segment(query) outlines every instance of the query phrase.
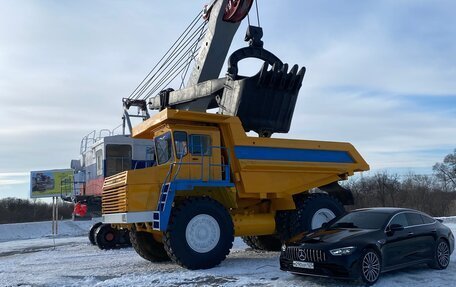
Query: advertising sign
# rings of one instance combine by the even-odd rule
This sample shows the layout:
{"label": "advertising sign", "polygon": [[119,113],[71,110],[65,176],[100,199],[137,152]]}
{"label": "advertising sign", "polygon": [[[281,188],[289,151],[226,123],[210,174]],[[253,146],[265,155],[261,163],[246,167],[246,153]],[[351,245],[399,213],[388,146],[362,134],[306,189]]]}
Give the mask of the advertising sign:
{"label": "advertising sign", "polygon": [[59,169],[57,170],[33,171],[32,170],[30,178],[30,198],[56,197],[60,197],[62,189],[62,183],[67,181],[73,182],[73,170],[69,169]]}

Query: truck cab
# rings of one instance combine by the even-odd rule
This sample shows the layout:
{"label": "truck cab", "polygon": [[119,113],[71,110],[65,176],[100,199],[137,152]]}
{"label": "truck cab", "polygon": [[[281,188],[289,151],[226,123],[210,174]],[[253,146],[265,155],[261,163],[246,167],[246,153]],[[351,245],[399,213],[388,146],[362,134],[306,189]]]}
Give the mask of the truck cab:
{"label": "truck cab", "polygon": [[[160,231],[166,228],[169,215],[165,210],[170,210],[173,199],[177,194],[181,198],[192,195],[196,192],[198,196],[209,196],[217,198],[230,206],[235,204],[233,185],[231,181],[230,163],[228,150],[221,145],[220,129],[216,126],[202,124],[198,125],[193,125],[180,121],[167,121],[143,132],[140,136],[144,141],[147,137],[155,145],[156,165],[138,170],[129,170],[106,179],[104,184],[103,203],[103,220],[107,223],[124,223],[153,222],[149,229]],[[120,205],[119,200],[125,204]]]}

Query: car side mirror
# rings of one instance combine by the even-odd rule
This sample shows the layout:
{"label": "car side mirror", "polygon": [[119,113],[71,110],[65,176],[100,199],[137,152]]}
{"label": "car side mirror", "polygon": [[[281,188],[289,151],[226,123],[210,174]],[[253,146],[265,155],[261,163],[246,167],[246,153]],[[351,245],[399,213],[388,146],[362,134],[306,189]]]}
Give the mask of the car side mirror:
{"label": "car side mirror", "polygon": [[398,224],[391,224],[389,227],[389,231],[393,232],[400,231],[404,230],[404,227],[402,225]]}
{"label": "car side mirror", "polygon": [[329,227],[329,223],[328,222],[324,222],[321,227],[324,229],[327,229]]}

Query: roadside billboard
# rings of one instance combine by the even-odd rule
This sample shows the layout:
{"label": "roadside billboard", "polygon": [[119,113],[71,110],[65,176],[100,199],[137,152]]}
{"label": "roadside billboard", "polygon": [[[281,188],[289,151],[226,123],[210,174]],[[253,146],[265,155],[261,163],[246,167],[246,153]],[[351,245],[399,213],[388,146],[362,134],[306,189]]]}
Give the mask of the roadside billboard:
{"label": "roadside billboard", "polygon": [[73,169],[57,169],[55,170],[31,171],[30,179],[30,198],[56,197],[60,197],[62,189],[62,184],[63,180],[73,182]]}

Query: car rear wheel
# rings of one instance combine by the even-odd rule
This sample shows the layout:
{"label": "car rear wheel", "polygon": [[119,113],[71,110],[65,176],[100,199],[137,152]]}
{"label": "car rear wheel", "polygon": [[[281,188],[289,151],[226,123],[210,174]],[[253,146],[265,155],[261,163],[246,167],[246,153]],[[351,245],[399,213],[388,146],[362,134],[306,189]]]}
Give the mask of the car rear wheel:
{"label": "car rear wheel", "polygon": [[440,270],[445,269],[448,267],[450,260],[450,248],[448,244],[444,239],[440,239],[437,243],[435,248],[433,261],[430,265],[430,267],[436,269]]}
{"label": "car rear wheel", "polygon": [[366,249],[362,254],[359,261],[360,271],[361,280],[366,284],[370,286],[374,284],[379,278],[381,273],[381,259],[377,252],[371,249]]}

